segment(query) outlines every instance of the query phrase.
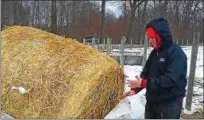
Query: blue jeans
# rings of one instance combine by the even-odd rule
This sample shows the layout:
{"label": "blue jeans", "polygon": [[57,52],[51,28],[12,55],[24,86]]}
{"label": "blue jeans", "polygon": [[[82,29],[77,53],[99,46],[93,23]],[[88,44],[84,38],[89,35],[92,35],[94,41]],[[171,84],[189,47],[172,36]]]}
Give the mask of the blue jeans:
{"label": "blue jeans", "polygon": [[172,101],[164,103],[149,103],[147,102],[145,106],[145,119],[179,119],[180,117],[180,116],[182,109],[182,101],[177,100],[173,100],[175,101]]}

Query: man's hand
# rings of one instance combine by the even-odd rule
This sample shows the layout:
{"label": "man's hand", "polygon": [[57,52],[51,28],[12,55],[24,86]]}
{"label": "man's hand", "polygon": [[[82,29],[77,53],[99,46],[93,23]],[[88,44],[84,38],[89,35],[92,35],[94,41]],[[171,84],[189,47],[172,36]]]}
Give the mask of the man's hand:
{"label": "man's hand", "polygon": [[127,80],[128,87],[134,88],[138,87],[136,88],[141,87],[142,78],[137,78],[137,80]]}
{"label": "man's hand", "polygon": [[128,97],[126,96],[131,96],[137,93],[133,90],[131,90],[126,92],[125,92],[123,96],[123,98]]}

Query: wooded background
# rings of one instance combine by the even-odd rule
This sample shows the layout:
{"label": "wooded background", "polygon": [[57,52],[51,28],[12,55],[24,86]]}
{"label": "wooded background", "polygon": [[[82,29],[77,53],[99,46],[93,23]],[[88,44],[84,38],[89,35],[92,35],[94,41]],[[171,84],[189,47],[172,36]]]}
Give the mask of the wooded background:
{"label": "wooded background", "polygon": [[[104,38],[112,38],[112,43],[120,44],[121,37],[125,35],[127,39],[126,43],[129,45],[132,38],[133,44],[139,44],[144,42],[145,35],[144,31],[146,23],[152,19],[158,17],[163,17],[169,20],[170,25],[172,32],[174,40],[179,42],[179,44],[187,44],[187,40],[190,45],[193,40],[193,32],[196,31],[203,33],[203,15],[204,11],[203,8],[204,4],[202,0],[196,0],[174,1],[166,0],[158,1],[154,0],[150,1],[144,0],[131,0],[115,1],[115,3],[121,3],[118,6],[118,10],[122,11],[122,15],[117,18],[114,13],[114,12],[106,9],[106,5],[108,1],[87,1],[56,1],[52,0],[48,1],[30,0],[21,0],[9,1],[3,0],[1,4],[1,18],[2,16],[1,23],[2,30],[5,26],[18,25],[24,25],[31,26],[52,32],[53,33],[67,37],[76,39],[81,42],[83,37],[88,35],[92,35],[96,34],[100,39],[102,44]],[[203,34],[201,34],[200,43],[203,41]]]}

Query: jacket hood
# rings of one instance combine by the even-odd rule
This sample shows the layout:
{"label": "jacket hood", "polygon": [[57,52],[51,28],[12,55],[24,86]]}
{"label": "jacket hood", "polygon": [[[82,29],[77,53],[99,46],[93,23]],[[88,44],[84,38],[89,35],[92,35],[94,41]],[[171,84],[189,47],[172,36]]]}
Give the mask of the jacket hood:
{"label": "jacket hood", "polygon": [[172,35],[170,30],[168,21],[165,19],[160,17],[160,18],[153,19],[153,20],[149,22],[146,26],[146,30],[148,27],[152,27],[157,33],[160,37],[161,39],[161,49],[163,49],[167,48],[173,43],[172,39]]}

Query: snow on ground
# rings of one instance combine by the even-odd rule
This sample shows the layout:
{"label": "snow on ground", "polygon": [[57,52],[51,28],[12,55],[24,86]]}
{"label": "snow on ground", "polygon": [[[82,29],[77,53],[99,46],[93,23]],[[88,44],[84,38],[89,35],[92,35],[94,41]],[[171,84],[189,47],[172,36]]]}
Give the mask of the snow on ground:
{"label": "snow on ground", "polygon": [[[195,78],[203,78],[203,46],[200,46],[198,49],[197,61],[196,66],[196,71]],[[128,55],[143,55],[144,48],[127,48],[123,51]],[[182,48],[184,51],[188,59],[188,64],[187,75],[189,75],[190,69],[190,65],[191,51],[192,47],[190,46],[183,46]],[[119,49],[113,49],[110,53],[110,55],[120,55]],[[152,50],[152,49],[150,46],[147,51],[147,55],[148,57],[150,53]]]}
{"label": "snow on ground", "polygon": [[[184,114],[193,114],[196,110],[201,109],[203,109],[203,102],[204,104],[203,95],[203,46],[201,47],[199,47],[198,50],[196,66],[196,70],[194,84],[193,98],[192,103],[192,110],[190,111],[186,110],[185,108],[184,110]],[[190,46],[184,46],[186,47],[182,47],[187,57],[188,61],[187,77],[189,77],[190,70],[191,54],[192,47]],[[184,109],[185,107],[185,99],[187,98],[184,98],[184,104],[183,102]],[[187,90],[187,87],[186,88]]]}
{"label": "snow on ground", "polygon": [[[130,118],[137,119],[141,119],[145,117],[140,115],[143,114],[144,114],[144,108],[146,100],[145,101],[144,92],[146,90],[143,90],[141,94],[142,95],[136,95],[128,97],[127,96],[126,102],[129,101],[129,104],[126,104],[126,109],[129,108],[128,110],[131,112],[123,114],[125,109],[119,107],[121,106],[119,105],[110,112],[105,118],[110,119],[119,118],[123,118],[127,119]],[[203,102],[204,104],[203,95],[203,47],[199,47],[198,50],[197,60],[196,67],[195,79],[194,88],[194,92],[192,103],[192,110],[190,111],[183,109],[183,113],[186,114],[192,114],[198,109],[203,109]],[[142,68],[141,66],[133,65],[135,66],[125,65],[124,68],[124,73],[126,77],[125,80],[126,81],[131,79],[132,80],[136,79],[136,76],[139,76],[142,70]],[[188,60],[187,77],[188,78],[190,70],[191,51],[192,47],[190,46],[184,46],[186,47],[182,47],[186,55]],[[133,48],[131,49],[125,49],[125,53],[127,53],[133,55],[143,55],[143,48]],[[115,49],[110,53],[113,55],[120,55],[119,50]],[[148,48],[147,55],[148,57],[150,53],[152,49],[152,48]],[[125,83],[125,91],[131,90],[130,89]],[[183,108],[185,108],[185,104],[186,98],[185,96],[183,104]],[[113,116],[116,114],[121,116],[119,117]],[[122,102],[122,100],[120,104],[124,103]],[[118,110],[120,109],[121,111]],[[137,113],[139,112],[140,114]]]}
{"label": "snow on ground", "polygon": [[[196,67],[196,71],[195,78],[203,78],[203,47],[199,47],[198,49],[197,60]],[[188,59],[188,72],[187,70],[188,76],[190,71],[190,66],[191,58],[190,60],[191,56],[191,51],[192,47],[190,46],[184,46],[186,47],[182,47],[184,51],[185,52]]]}
{"label": "snow on ground", "polygon": [[[144,48],[125,48],[124,51],[126,54],[127,55],[139,55],[137,56],[143,55]],[[113,49],[110,53],[110,55],[114,55],[119,56],[120,54],[120,50],[118,49]],[[149,55],[152,49],[151,47],[148,47],[147,55]]]}
{"label": "snow on ground", "polygon": [[[125,78],[126,81],[125,80],[125,84],[128,79],[129,80],[135,80],[137,75],[139,77],[142,70],[142,66],[134,65],[136,66],[125,65],[124,68],[124,73],[126,77]],[[126,83],[125,85],[125,91],[131,90],[130,89],[127,85]]]}

